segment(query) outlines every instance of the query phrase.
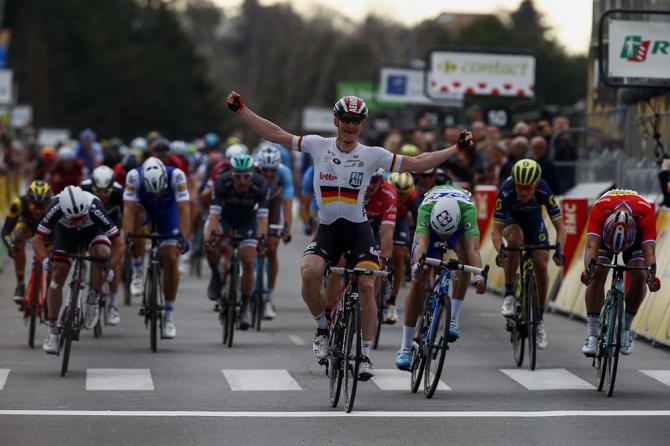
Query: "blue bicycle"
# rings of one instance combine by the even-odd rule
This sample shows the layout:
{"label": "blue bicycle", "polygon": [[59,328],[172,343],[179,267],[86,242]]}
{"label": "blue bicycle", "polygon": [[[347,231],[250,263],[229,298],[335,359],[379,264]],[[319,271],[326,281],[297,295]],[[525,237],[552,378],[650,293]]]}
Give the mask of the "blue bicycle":
{"label": "blue bicycle", "polygon": [[460,263],[456,260],[451,259],[445,262],[439,259],[423,257],[418,264],[421,269],[425,264],[439,268],[434,284],[425,305],[423,313],[416,325],[411,350],[411,392],[417,392],[421,382],[422,374],[424,379],[424,394],[426,398],[431,398],[434,394],[439,383],[443,368],[449,340],[449,328],[451,316],[451,300],[449,296],[449,287],[451,280],[451,271],[460,270],[482,275],[486,284],[489,267],[480,268]]}

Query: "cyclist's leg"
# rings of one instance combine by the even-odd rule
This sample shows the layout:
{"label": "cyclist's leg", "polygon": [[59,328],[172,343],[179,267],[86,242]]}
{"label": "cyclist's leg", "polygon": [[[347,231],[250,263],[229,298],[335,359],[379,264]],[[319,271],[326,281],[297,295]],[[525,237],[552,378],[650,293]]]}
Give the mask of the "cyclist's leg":
{"label": "cyclist's leg", "polygon": [[[452,273],[452,287],[453,289],[451,297],[451,319],[457,323],[458,323],[460,316],[460,312],[470,281],[471,273],[458,270]],[[472,264],[465,248],[463,238],[460,238],[457,243],[454,249],[457,255],[458,261],[465,264]]]}
{"label": "cyclist's leg", "polygon": [[[586,287],[585,296],[585,300],[587,312],[587,322],[586,339],[581,351],[588,356],[594,356],[596,353],[600,314],[604,301],[604,290],[605,284],[609,270],[598,266],[594,269],[591,283]],[[598,254],[597,259],[600,262],[609,262],[614,254],[605,249],[601,249]]]}
{"label": "cyclist's leg", "polygon": [[335,231],[331,229],[331,225],[325,225],[323,224],[318,227],[317,232],[312,242],[308,244],[303,254],[303,258],[301,263],[302,297],[310,312],[315,319],[319,329],[327,329],[328,325],[325,315],[320,293],[323,277],[326,267],[327,262],[337,262],[340,258],[342,254],[342,248],[337,246]]}
{"label": "cyclist's leg", "polygon": [[[203,240],[207,261],[211,271],[210,282],[208,286],[208,296],[210,300],[216,300],[220,294],[223,282],[223,278],[220,266],[220,261],[222,253],[222,241],[218,238],[215,242],[211,243],[207,240]],[[213,232],[217,235],[221,235],[223,231],[221,223],[216,227]],[[204,225],[203,233],[207,233],[208,231],[209,219],[207,219]]]}
{"label": "cyclist's leg", "polygon": [[[59,316],[63,298],[63,287],[67,278],[70,268],[70,260],[65,258],[54,255],[50,267],[50,281],[47,288],[47,300],[49,319],[49,334],[57,334],[57,321]],[[57,225],[55,229],[55,233],[54,250],[60,250],[73,253],[77,252],[79,244],[79,239],[77,232]]]}
{"label": "cyclist's leg", "polygon": [[[336,306],[337,300],[340,296],[342,292],[343,288],[343,280],[341,275],[335,274],[330,274],[327,279],[326,296],[325,308],[330,312]],[[343,256],[337,264],[336,267],[345,267],[346,265],[345,256]]]}
{"label": "cyclist's leg", "polygon": [[242,276],[240,284],[243,305],[247,304],[253,292],[255,273],[254,269],[257,253],[257,239],[248,239],[242,241],[240,245],[240,261],[242,269]]}
{"label": "cyclist's leg", "polygon": [[[628,271],[629,285],[625,293],[625,330],[630,332],[633,319],[646,295],[647,290],[646,281],[648,272],[639,270],[640,271]],[[644,258],[638,236],[638,240],[630,249],[623,253],[623,259],[627,266],[644,267]]]}
{"label": "cyclist's leg", "polygon": [[[549,251],[533,251],[533,265],[538,291],[539,305],[540,313],[539,320],[543,320],[543,314],[546,303],[548,292],[549,276],[548,271]],[[549,243],[547,230],[540,214],[531,222],[530,222],[523,228],[524,238],[527,244],[534,245],[548,245]]]}
{"label": "cyclist's leg", "polygon": [[[517,248],[524,245],[524,234],[518,222],[513,217],[508,216],[503,229],[502,233],[507,242],[507,246],[513,248]],[[504,266],[505,290],[505,295],[513,294],[516,273],[518,269],[520,256],[518,252],[506,252],[507,261]]]}
{"label": "cyclist's leg", "polygon": [[33,236],[33,231],[23,222],[19,221],[12,232],[12,236],[15,242],[15,252],[13,257],[17,286],[17,293],[15,293],[15,298],[19,297],[18,292],[21,292],[21,296],[22,298],[25,291],[25,275],[26,263],[25,242]]}

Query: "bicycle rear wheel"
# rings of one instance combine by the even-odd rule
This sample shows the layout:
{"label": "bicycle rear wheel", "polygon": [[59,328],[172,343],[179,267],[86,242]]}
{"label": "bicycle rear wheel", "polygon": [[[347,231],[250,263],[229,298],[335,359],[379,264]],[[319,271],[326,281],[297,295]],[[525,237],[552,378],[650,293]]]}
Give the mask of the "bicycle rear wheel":
{"label": "bicycle rear wheel", "polygon": [[624,299],[623,294],[618,293],[614,302],[613,315],[612,319],[613,323],[610,330],[611,335],[610,337],[611,341],[609,345],[610,356],[608,361],[607,372],[608,391],[607,396],[611,397],[613,393],[618,365],[619,356],[623,335],[624,324],[623,317]]}
{"label": "bicycle rear wheel", "polygon": [[345,312],[345,333],[343,370],[344,376],[345,402],[345,411],[348,413],[352,411],[355,399],[357,387],[359,369],[361,358],[361,335],[360,306],[358,303],[354,303],[349,311]]}
{"label": "bicycle rear wheel", "polygon": [[438,300],[439,303],[433,313],[431,324],[424,347],[425,355],[424,386],[424,394],[426,398],[431,398],[434,394],[440,381],[440,379],[448,346],[448,333],[451,313],[450,302],[450,298],[444,299],[443,297]]}
{"label": "bicycle rear wheel", "polygon": [[418,391],[424,371],[426,361],[425,350],[425,341],[431,316],[429,303],[427,304],[422,315],[418,319],[416,324],[412,342],[410,366],[411,376],[410,389],[412,393],[416,393]]}
{"label": "bicycle rear wheel", "polygon": [[337,407],[341,391],[343,376],[343,350],[344,328],[341,318],[341,311],[338,310],[332,323],[333,328],[330,335],[329,342],[329,355],[327,359],[327,370],[329,378],[329,387],[330,403],[331,407]]}
{"label": "bicycle rear wheel", "polygon": [[377,318],[374,338],[372,348],[377,350],[380,337],[381,327],[384,323],[383,316],[385,302],[385,298],[387,293],[388,283],[386,279],[382,277],[380,289],[376,296],[377,314]]}
{"label": "bicycle rear wheel", "polygon": [[539,306],[537,286],[535,280],[534,274],[529,274],[526,280],[526,292],[525,307],[527,326],[528,354],[528,364],[530,370],[535,370],[536,366],[537,340],[537,329],[539,314]]}

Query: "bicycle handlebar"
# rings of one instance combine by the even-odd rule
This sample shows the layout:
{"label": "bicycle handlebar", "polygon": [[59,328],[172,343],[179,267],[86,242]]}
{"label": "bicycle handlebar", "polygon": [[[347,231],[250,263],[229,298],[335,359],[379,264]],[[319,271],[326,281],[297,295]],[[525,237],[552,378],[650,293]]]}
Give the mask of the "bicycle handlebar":
{"label": "bicycle handlebar", "polygon": [[459,263],[457,260],[451,259],[445,262],[439,259],[433,258],[425,258],[424,261],[425,264],[438,267],[444,267],[450,270],[461,270],[465,272],[470,272],[476,274],[481,274],[486,281],[488,275],[489,269],[488,265],[483,268],[475,267],[470,265]]}
{"label": "bicycle handlebar", "polygon": [[109,262],[110,258],[108,257],[88,256],[90,255],[73,254],[66,251],[60,250],[54,250],[51,254],[52,257],[56,256],[84,260],[94,262],[105,263]]}
{"label": "bicycle handlebar", "polygon": [[157,233],[145,234],[139,234],[129,233],[125,238],[147,239],[152,240],[160,240],[158,241],[169,239],[183,239],[183,236],[180,234],[161,234]]}
{"label": "bicycle handlebar", "polygon": [[545,250],[555,250],[561,253],[560,244],[556,244],[554,245],[527,245],[519,247],[513,247],[501,246],[501,253],[505,251],[514,252],[532,251]]}
{"label": "bicycle handlebar", "polygon": [[350,269],[346,268],[338,267],[327,267],[327,272],[342,275],[353,275],[358,277],[363,276],[388,277],[390,273],[387,271],[374,270],[370,270],[359,268]]}

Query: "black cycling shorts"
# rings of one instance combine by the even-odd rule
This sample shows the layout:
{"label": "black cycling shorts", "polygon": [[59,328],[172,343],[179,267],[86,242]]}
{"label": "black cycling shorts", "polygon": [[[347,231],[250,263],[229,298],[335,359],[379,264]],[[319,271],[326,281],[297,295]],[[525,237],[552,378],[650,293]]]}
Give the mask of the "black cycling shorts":
{"label": "black cycling shorts", "polygon": [[85,247],[88,253],[93,245],[99,244],[103,244],[107,246],[111,246],[111,242],[107,236],[103,234],[101,229],[94,225],[78,230],[70,228],[57,224],[55,230],[55,236],[54,249],[65,251],[71,253],[78,253],[81,247]]}
{"label": "black cycling shorts", "polygon": [[341,218],[330,224],[320,224],[313,240],[306,248],[303,255],[318,255],[331,265],[336,265],[342,256],[348,251],[347,260],[347,268],[369,266],[379,269],[379,260],[378,251],[371,227],[369,222],[355,223]]}
{"label": "black cycling shorts", "polygon": [[[269,200],[268,205],[268,225],[278,225],[281,223],[282,205],[282,201],[281,196],[278,196]],[[268,232],[269,235],[278,237],[281,235],[281,231],[269,229]]]}

